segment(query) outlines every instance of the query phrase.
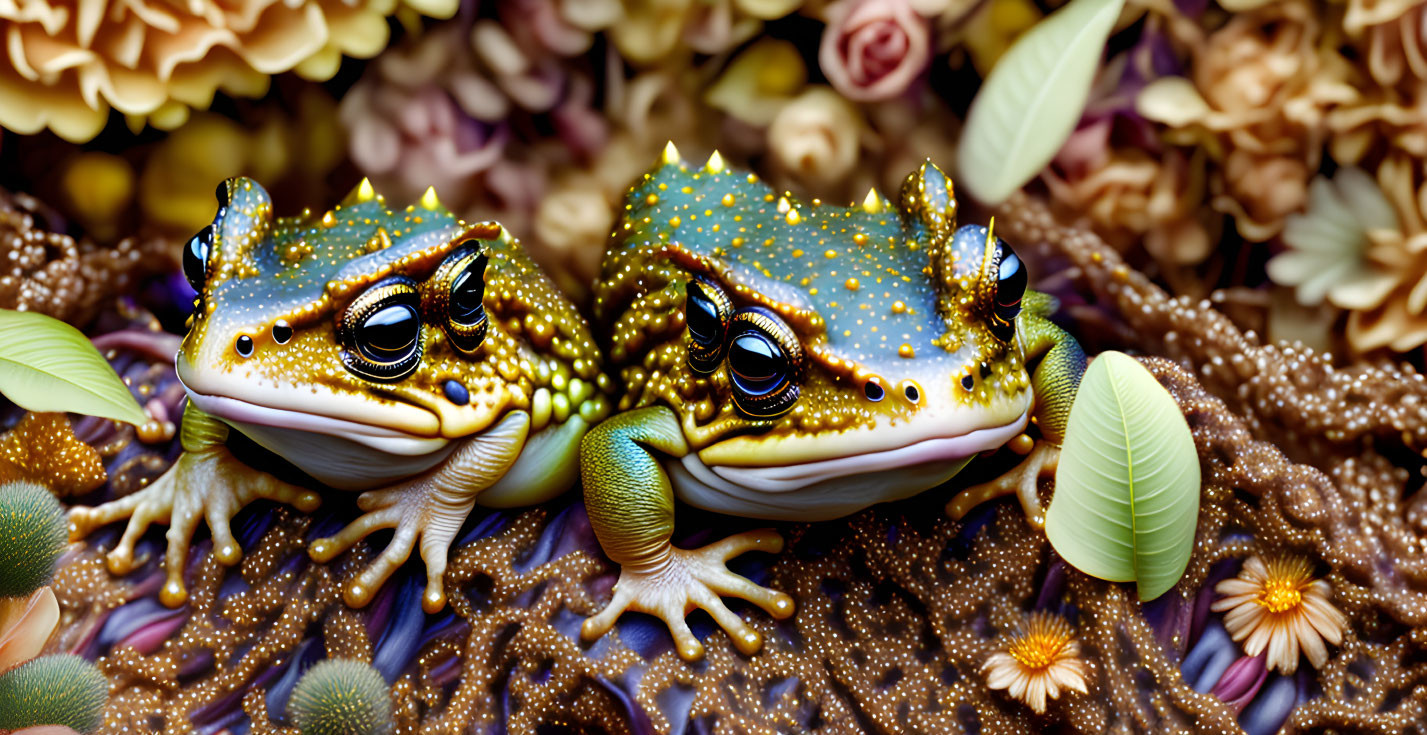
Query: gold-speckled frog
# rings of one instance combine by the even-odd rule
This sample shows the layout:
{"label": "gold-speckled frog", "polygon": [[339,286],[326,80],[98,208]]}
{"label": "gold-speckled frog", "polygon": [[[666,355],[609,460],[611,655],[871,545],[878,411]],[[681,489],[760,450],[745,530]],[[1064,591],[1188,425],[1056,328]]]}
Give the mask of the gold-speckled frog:
{"label": "gold-speckled frog", "polygon": [[[670,144],[660,165],[631,190],[596,288],[594,320],[609,336],[607,362],[623,383],[617,414],[588,432],[581,445],[581,469],[590,521],[606,554],[623,567],[610,604],[583,625],[586,638],[601,636],[626,609],[662,617],[684,658],[699,659],[703,648],[683,619],[694,607],[705,609],[746,654],[761,647],[761,636],[720,601],[720,596],[743,598],[781,619],[793,613],[793,599],[728,571],[724,562],[748,550],[779,551],[782,537],[769,530],[740,533],[694,551],[671,546],[674,498],[716,512],[761,519],[811,521],[840,517],[877,503],[905,498],[946,482],[976,455],[1006,444],[1029,456],[1007,479],[963,491],[947,507],[954,517],[992,496],[1017,492],[1032,522],[1041,522],[1036,478],[1054,467],[1067,416],[1087,360],[1077,343],[1045,317],[1054,307],[1050,298],[1027,290],[1027,269],[1008,245],[983,226],[957,227],[951,182],[929,161],[904,182],[900,212],[875,191],[852,208],[803,204],[774,192],[750,173],[728,169],[716,152],[703,167],[689,167]],[[1045,441],[1037,444],[1023,432],[1033,419]]]}
{"label": "gold-speckled frog", "polygon": [[363,606],[418,543],[428,578],[422,607],[438,611],[446,602],[441,581],[450,544],[475,503],[499,508],[541,502],[575,484],[580,439],[610,408],[599,352],[584,320],[505,230],[495,223],[464,224],[443,207],[430,189],[418,204],[392,211],[365,180],[335,210],[275,219],[269,195],[254,181],[237,177],[218,186],[218,215],[185,247],[184,269],[199,298],[175,365],[189,397],[182,425],[183,454],[170,470],[142,491],[95,508],[75,508],[70,515],[72,536],[81,537],[97,526],[128,517],[128,527],[107,561],[116,574],[131,568],[134,544],[153,521],[169,522],[163,603],[176,606],[186,599],[182,576],[189,544],[199,522],[207,519],[218,560],[232,565],[242,556],[228,523],[248,502],[265,497],[312,511],[320,496],[242,463],[224,446],[230,432],[239,432],[333,489],[366,491],[356,501],[364,514],[333,537],[313,542],[309,554],[318,561],[330,560],[375,530],[395,529],[389,545],[343,593],[348,604]]}

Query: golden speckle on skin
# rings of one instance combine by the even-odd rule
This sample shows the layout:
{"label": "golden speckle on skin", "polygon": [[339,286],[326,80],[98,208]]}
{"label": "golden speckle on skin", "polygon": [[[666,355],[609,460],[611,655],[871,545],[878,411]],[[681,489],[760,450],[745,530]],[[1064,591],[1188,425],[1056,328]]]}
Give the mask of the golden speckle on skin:
{"label": "golden speckle on skin", "polygon": [[868,242],[868,238],[864,233],[858,232],[853,235],[853,242],[859,246],[863,246]]}
{"label": "golden speckle on skin", "polygon": [[826,258],[831,259],[837,257],[838,253],[835,249],[827,249],[824,253]]}
{"label": "golden speckle on skin", "polygon": [[891,311],[895,314],[901,314],[907,312],[907,305],[902,300],[895,300],[891,306]]}
{"label": "golden speckle on skin", "polygon": [[669,222],[670,226],[676,228],[680,226],[682,222],[681,218],[677,215],[670,218]]}
{"label": "golden speckle on skin", "polygon": [[[859,290],[860,284],[857,278],[847,278],[844,284],[847,289],[851,291]],[[863,304],[862,306],[867,306],[867,304]]]}
{"label": "golden speckle on skin", "polygon": [[909,343],[902,343],[898,349],[898,355],[901,357],[910,359],[915,357],[915,352],[913,346]]}
{"label": "golden speckle on skin", "polygon": [[732,207],[736,203],[736,199],[732,193],[727,193],[722,196],[721,203],[726,207]]}
{"label": "golden speckle on skin", "polygon": [[646,197],[646,203],[650,206],[657,205],[659,201],[659,197],[657,193],[651,193]]}

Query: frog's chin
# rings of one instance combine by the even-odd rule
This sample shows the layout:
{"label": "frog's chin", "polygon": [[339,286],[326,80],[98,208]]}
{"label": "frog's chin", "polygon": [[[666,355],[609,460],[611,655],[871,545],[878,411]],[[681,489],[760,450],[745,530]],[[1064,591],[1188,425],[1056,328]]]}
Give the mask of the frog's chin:
{"label": "frog's chin", "polygon": [[877,503],[907,498],[949,480],[977,454],[1000,447],[1023,430],[1029,418],[1024,414],[1005,426],[985,428],[950,437],[928,438],[896,448],[849,454],[833,458],[790,464],[763,466],[722,466],[705,464],[697,452],[665,462],[674,488],[684,502],[722,513],[774,520],[822,520],[844,516]]}

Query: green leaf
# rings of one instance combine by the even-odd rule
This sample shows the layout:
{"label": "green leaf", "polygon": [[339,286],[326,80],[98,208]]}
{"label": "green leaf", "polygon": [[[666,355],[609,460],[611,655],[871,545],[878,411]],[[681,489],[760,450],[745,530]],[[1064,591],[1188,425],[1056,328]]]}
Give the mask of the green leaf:
{"label": "green leaf", "polygon": [[1140,362],[1120,352],[1104,352],[1094,360],[1084,376],[1073,404],[1056,474],[1056,489],[1046,516],[1046,533],[1053,547],[1070,564],[1092,576],[1116,582],[1136,581],[1141,600],[1150,601],[1172,588],[1185,571],[1193,546],[1200,498],[1200,467],[1194,442],[1180,407]]}
{"label": "green leaf", "polygon": [[0,393],[21,407],[31,411],[71,412],[118,420],[138,426],[150,421],[124,383],[86,337],[76,329],[66,323],[38,313],[0,309]]}
{"label": "green leaf", "polygon": [[973,101],[958,145],[959,182],[977,199],[986,204],[999,204],[1029,181],[1049,163],[1073,131],[1085,107],[1102,53],[1125,0],[1072,0],[1066,6],[1025,32],[999,60]]}

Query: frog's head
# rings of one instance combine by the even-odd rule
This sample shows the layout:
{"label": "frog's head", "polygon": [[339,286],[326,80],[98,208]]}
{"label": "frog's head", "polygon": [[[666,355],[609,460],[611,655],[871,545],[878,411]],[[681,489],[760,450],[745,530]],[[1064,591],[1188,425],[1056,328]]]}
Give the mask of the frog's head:
{"label": "frog's head", "polygon": [[621,234],[625,243],[608,257],[596,307],[597,316],[613,320],[612,362],[623,365],[628,405],[655,395],[674,408],[701,463],[720,477],[751,490],[771,491],[928,463],[955,466],[1016,436],[1026,424],[1032,394],[1016,326],[1028,275],[1010,246],[982,226],[957,227],[951,182],[929,162],[907,178],[899,209],[873,191],[863,203],[844,208],[782,198],[750,174],[726,170],[717,156],[699,170],[671,157],[632,190]]}
{"label": "frog's head", "polygon": [[184,252],[184,272],[198,293],[196,309],[176,362],[178,373],[197,407],[232,424],[324,435],[394,455],[425,456],[442,450],[453,439],[483,432],[515,411],[529,410],[534,393],[545,386],[595,381],[600,359],[584,321],[497,223],[466,224],[452,215],[430,190],[418,203],[393,212],[365,180],[339,206],[325,213],[275,219],[268,192],[250,179],[236,178],[219,185],[216,218],[190,241]]}

